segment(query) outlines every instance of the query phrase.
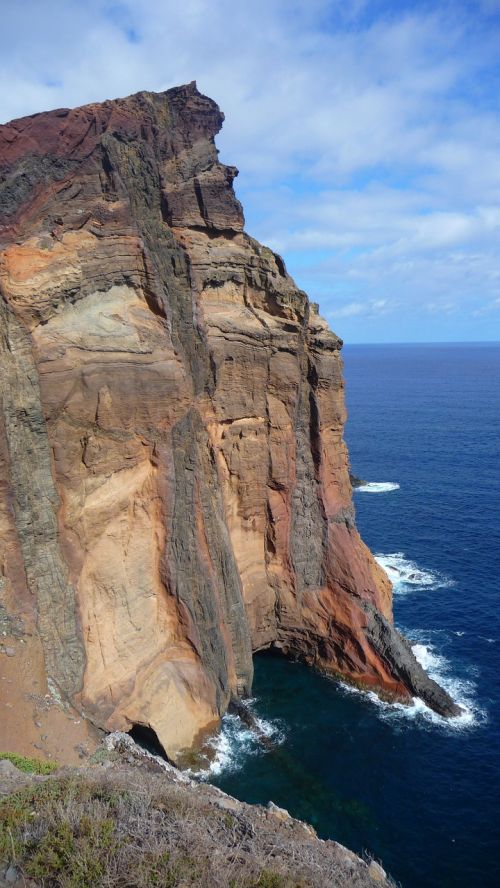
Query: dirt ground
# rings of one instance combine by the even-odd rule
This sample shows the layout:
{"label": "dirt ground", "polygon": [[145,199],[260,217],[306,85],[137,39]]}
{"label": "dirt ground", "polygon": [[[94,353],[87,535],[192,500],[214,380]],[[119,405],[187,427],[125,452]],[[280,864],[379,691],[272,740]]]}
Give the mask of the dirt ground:
{"label": "dirt ground", "polygon": [[103,735],[70,706],[59,704],[47,686],[40,641],[25,621],[12,635],[0,633],[0,751],[6,751],[47,760],[54,760],[65,765],[81,764],[83,759],[94,752]]}

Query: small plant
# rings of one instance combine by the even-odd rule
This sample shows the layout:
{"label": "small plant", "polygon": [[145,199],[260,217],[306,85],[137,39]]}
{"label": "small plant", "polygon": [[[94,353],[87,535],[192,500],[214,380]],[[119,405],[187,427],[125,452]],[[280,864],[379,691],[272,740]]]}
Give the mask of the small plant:
{"label": "small plant", "polygon": [[20,770],[26,773],[32,773],[40,775],[48,775],[53,773],[58,767],[58,763],[53,761],[46,761],[34,758],[26,757],[14,753],[6,752],[0,752],[0,760],[8,760]]}
{"label": "small plant", "polygon": [[64,884],[71,888],[92,888],[99,884],[105,871],[106,862],[116,849],[117,845],[114,835],[114,822],[108,818],[92,820],[85,815],[73,829],[68,822],[62,821],[48,831],[37,844],[33,855],[26,865],[26,872],[32,877],[42,881],[56,879],[60,874],[64,874]]}
{"label": "small plant", "polygon": [[219,807],[220,798],[203,787],[193,788],[172,783],[161,774],[150,774],[146,771],[95,768],[90,774],[77,771],[33,782],[8,796],[0,798],[0,872],[13,863],[26,883],[51,888],[225,888],[327,888],[333,885],[350,885],[354,888],[363,888],[372,883],[366,865],[359,860],[359,878],[354,877],[352,860],[348,865],[333,843],[319,843],[299,830],[298,842],[288,822],[284,827],[257,812],[253,818],[246,809],[227,812]]}
{"label": "small plant", "polygon": [[120,760],[120,753],[114,750],[109,750],[104,747],[99,747],[90,757],[89,761],[93,764],[99,764],[104,762],[111,761],[111,762]]}
{"label": "small plant", "polygon": [[22,831],[26,824],[30,822],[38,811],[48,806],[52,806],[63,798],[67,784],[60,781],[49,781],[38,785],[25,787],[10,795],[0,799],[0,861],[13,860],[18,857],[23,847],[23,843],[20,837]]}
{"label": "small plant", "polygon": [[68,823],[62,821],[57,828],[46,833],[38,844],[31,860],[27,862],[26,870],[33,878],[40,879],[52,878],[65,869],[74,852],[74,840],[72,832]]}
{"label": "small plant", "polygon": [[255,884],[255,888],[292,888],[292,884],[290,880],[280,874],[267,870],[263,870]]}
{"label": "small plant", "polygon": [[145,886],[149,888],[175,888],[179,885],[186,886],[202,885],[203,875],[200,871],[194,859],[188,856],[179,856],[173,859],[170,852],[144,854],[135,872],[129,874],[130,884]]}

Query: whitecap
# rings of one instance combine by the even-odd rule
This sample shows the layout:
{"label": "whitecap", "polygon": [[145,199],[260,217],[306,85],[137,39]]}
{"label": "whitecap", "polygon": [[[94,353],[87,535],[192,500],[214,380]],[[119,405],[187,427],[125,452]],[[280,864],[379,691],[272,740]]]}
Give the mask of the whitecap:
{"label": "whitecap", "polygon": [[431,674],[431,671],[437,672],[437,670],[444,668],[446,663],[445,658],[439,655],[428,645],[418,643],[411,646],[416,659],[428,674]]}
{"label": "whitecap", "polygon": [[[432,644],[426,644],[419,641],[411,646],[416,658],[431,678],[447,691],[452,698],[463,710],[461,714],[451,719],[444,719],[429,709],[430,716],[433,721],[447,725],[453,728],[462,728],[474,726],[486,720],[486,713],[477,704],[475,699],[476,689],[476,684],[468,678],[460,678],[452,674],[452,665],[442,654],[438,654]],[[469,674],[474,673],[475,669],[471,668]]]}
{"label": "whitecap", "polygon": [[262,754],[266,748],[262,742],[262,737],[272,740],[273,744],[280,745],[284,742],[285,734],[283,727],[278,721],[267,720],[260,717],[255,717],[255,723],[258,730],[254,730],[245,725],[238,715],[232,714],[226,714],[222,719],[220,731],[209,740],[206,745],[205,765],[195,770],[189,770],[190,775],[197,779],[206,780],[219,776],[223,773],[239,771],[244,767],[245,761],[248,757]]}
{"label": "whitecap", "polygon": [[[375,705],[380,719],[398,724],[413,721],[427,727],[437,727],[449,731],[465,730],[483,724],[487,719],[487,713],[478,704],[476,697],[476,684],[469,678],[460,678],[452,673],[452,665],[427,639],[432,633],[413,631],[412,649],[417,660],[431,678],[447,691],[456,704],[460,706],[463,712],[452,718],[445,718],[434,711],[420,698],[414,697],[410,703],[388,702],[383,700],[373,691],[368,691],[340,683],[344,693],[361,695]],[[468,671],[469,676],[475,671],[473,666]]]}
{"label": "whitecap", "polygon": [[[448,679],[445,688],[462,710],[461,714],[450,719],[441,716],[429,707],[424,701],[417,697],[413,697],[410,703],[389,702],[382,700],[374,691],[366,691],[342,684],[342,688],[345,693],[362,695],[375,705],[382,720],[397,723],[413,721],[429,727],[433,726],[446,730],[453,731],[467,729],[484,723],[487,719],[485,711],[481,709],[470,699],[472,683],[456,679]],[[439,683],[444,687],[442,678]]]}
{"label": "whitecap", "polygon": [[389,492],[400,489],[400,484],[393,482],[368,482],[355,488],[355,491],[365,493],[382,493]]}
{"label": "whitecap", "polygon": [[387,554],[377,553],[374,558],[385,571],[393,584],[395,594],[405,594],[412,588],[425,587],[429,589],[434,588],[453,585],[453,581],[438,572],[421,569],[416,563],[405,557],[404,553],[396,552]]}

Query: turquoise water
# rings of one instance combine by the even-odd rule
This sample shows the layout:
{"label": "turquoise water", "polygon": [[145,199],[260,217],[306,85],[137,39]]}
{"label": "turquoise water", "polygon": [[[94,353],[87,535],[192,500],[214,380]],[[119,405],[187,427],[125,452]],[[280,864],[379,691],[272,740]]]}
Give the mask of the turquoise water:
{"label": "turquoise water", "polygon": [[466,708],[465,717],[448,725],[418,704],[408,709],[381,704],[371,695],[354,692],[301,666],[270,655],[256,658],[254,710],[277,742],[273,750],[262,749],[234,717],[227,718],[210,780],[232,794],[250,802],[273,801],[314,824],[321,836],[334,838],[355,850],[373,853],[405,888],[416,886],[491,886],[500,884],[499,770],[500,766],[500,698],[499,468],[498,427],[500,379],[500,348],[496,345],[352,346],[344,349],[349,420],[346,433],[354,473],[370,482],[388,483],[379,493],[356,491],[357,522],[363,537],[396,579],[394,605],[396,623],[412,640],[418,657]]}

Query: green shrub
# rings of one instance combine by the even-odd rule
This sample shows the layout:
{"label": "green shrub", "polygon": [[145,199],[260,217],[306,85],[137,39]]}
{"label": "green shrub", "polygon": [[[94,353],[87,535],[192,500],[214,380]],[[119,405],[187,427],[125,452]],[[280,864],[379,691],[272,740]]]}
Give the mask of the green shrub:
{"label": "green shrub", "polygon": [[352,863],[348,866],[333,844],[321,844],[300,835],[298,843],[289,829],[282,829],[258,813],[253,819],[245,809],[230,813],[218,807],[217,798],[204,790],[168,783],[162,775],[135,771],[109,773],[97,767],[94,773],[75,772],[37,782],[33,781],[9,796],[0,797],[0,873],[8,863],[14,863],[26,883],[52,888],[192,888],[328,888],[333,884],[348,884],[358,888],[371,884],[365,865],[361,879],[353,878]]}
{"label": "green shrub", "polygon": [[40,759],[25,757],[15,753],[5,752],[0,752],[0,759],[11,761],[18,769],[26,773],[32,773],[40,775],[49,775],[59,768],[57,762],[40,760]]}
{"label": "green shrub", "polygon": [[267,870],[263,870],[260,875],[259,878],[255,884],[256,888],[288,888],[291,884],[290,880],[280,874]]}
{"label": "green shrub", "polygon": [[175,888],[179,885],[185,886],[196,885],[202,885],[203,875],[193,858],[185,855],[178,856],[174,861],[170,852],[163,852],[159,853],[145,853],[138,862],[135,871],[130,871],[128,885],[141,886],[147,886],[147,888]]}
{"label": "green shrub", "polygon": [[64,884],[69,888],[93,888],[100,883],[106,869],[106,862],[116,849],[117,845],[114,835],[114,823],[108,818],[92,820],[85,815],[73,829],[68,822],[62,821],[50,829],[37,844],[31,857],[27,862],[25,868],[28,875],[41,881],[57,882],[59,875],[64,874]]}
{"label": "green shrub", "polygon": [[23,846],[20,835],[22,829],[39,811],[47,806],[52,806],[59,801],[65,794],[67,781],[48,781],[43,783],[25,787],[10,795],[0,799],[0,861],[12,860],[18,857]]}
{"label": "green shrub", "polygon": [[115,750],[109,750],[104,747],[100,747],[89,757],[89,762],[93,764],[98,764],[110,761],[111,762],[120,760],[120,753]]}

